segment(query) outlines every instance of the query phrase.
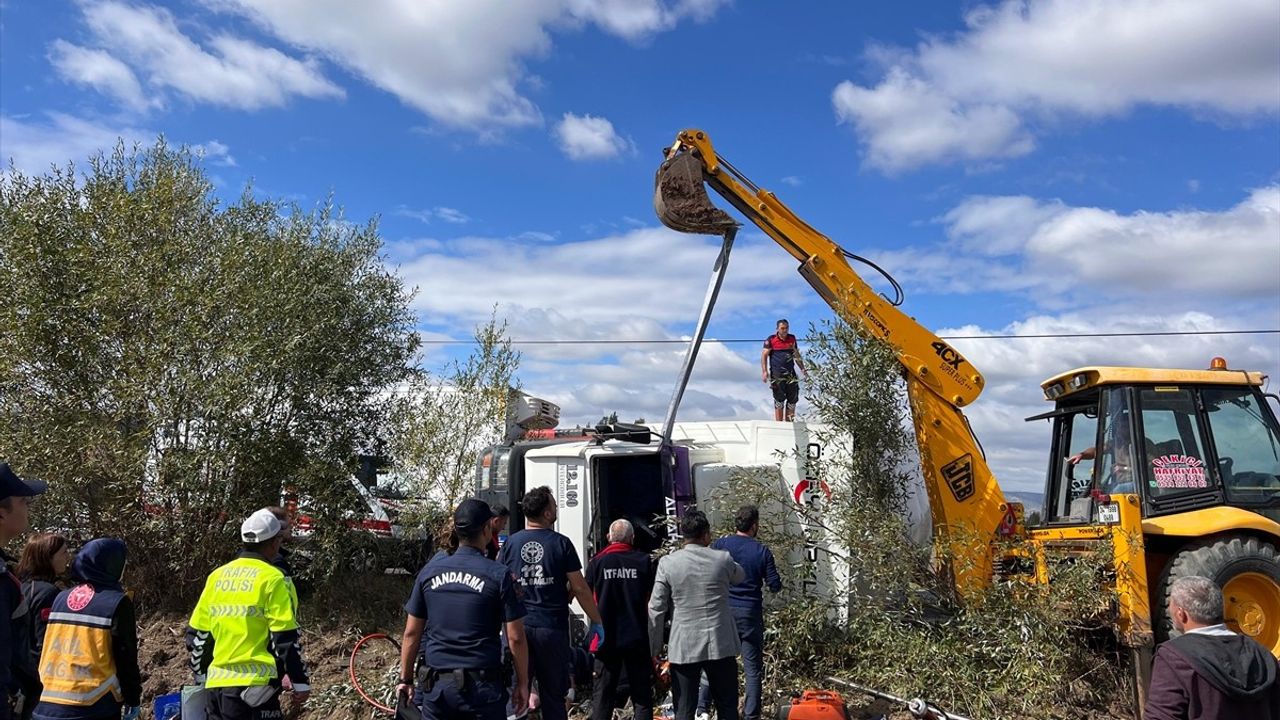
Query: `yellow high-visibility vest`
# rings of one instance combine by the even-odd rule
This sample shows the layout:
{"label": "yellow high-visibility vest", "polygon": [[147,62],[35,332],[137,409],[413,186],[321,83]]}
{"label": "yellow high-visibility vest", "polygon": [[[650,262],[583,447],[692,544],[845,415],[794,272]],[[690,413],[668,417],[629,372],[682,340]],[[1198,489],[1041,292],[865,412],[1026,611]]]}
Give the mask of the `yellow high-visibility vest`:
{"label": "yellow high-visibility vest", "polygon": [[79,707],[90,707],[100,702],[110,694],[117,703],[124,701],[112,650],[111,627],[115,611],[124,595],[118,590],[95,590],[91,585],[83,584],[59,594],[51,608],[41,654],[39,673],[43,688],[40,701]]}
{"label": "yellow high-visibility vest", "polygon": [[204,685],[209,688],[267,685],[278,676],[276,660],[270,650],[270,633],[291,631],[298,627],[295,616],[296,600],[290,584],[279,569],[259,558],[241,557],[214,570],[209,576],[189,623],[194,630],[209,632],[214,641],[213,656]]}

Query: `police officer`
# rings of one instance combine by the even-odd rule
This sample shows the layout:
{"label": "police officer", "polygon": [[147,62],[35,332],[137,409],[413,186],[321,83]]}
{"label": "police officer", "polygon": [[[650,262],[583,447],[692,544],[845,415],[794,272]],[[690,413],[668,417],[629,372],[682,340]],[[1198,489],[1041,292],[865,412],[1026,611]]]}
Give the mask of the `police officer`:
{"label": "police officer", "polygon": [[132,720],[138,717],[141,701],[142,684],[138,661],[138,647],[135,608],[120,584],[128,557],[125,542],[112,538],[100,538],[88,542],[75,557],[71,573],[79,584],[58,594],[50,611],[39,667],[40,680],[43,686],[39,703],[33,710],[34,720],[98,720],[123,717]]}
{"label": "police officer", "polygon": [[[207,720],[275,720],[282,717],[279,698],[281,683],[278,667],[286,662],[299,639],[294,596],[284,574],[268,560],[277,556],[284,538],[280,521],[266,508],[252,514],[240,527],[244,551],[233,561],[211,572],[190,620],[187,637],[193,671],[207,689]],[[304,675],[291,678],[295,704],[305,703],[310,691]]]}
{"label": "police officer", "polygon": [[499,630],[504,628],[514,662],[516,681],[511,699],[518,715],[528,707],[528,671],[525,632],[522,619],[526,611],[517,593],[515,580],[505,566],[483,557],[492,535],[492,510],[485,502],[469,498],[458,505],[453,516],[459,546],[453,554],[438,554],[420,571],[406,606],[407,618],[402,644],[400,681],[396,693],[406,697],[414,686],[413,665],[421,643],[425,641],[425,665],[419,674],[423,687],[422,717],[426,720],[471,718],[475,720],[506,720],[507,692],[502,672]]}
{"label": "police officer", "polygon": [[[9,720],[11,708],[11,693],[36,686],[35,678],[15,676],[15,670],[20,671],[28,665],[31,650],[20,583],[14,571],[18,562],[2,549],[28,529],[30,499],[48,490],[45,482],[21,479],[6,462],[0,462],[0,707],[0,720]],[[36,698],[19,696],[13,702],[34,703]]]}

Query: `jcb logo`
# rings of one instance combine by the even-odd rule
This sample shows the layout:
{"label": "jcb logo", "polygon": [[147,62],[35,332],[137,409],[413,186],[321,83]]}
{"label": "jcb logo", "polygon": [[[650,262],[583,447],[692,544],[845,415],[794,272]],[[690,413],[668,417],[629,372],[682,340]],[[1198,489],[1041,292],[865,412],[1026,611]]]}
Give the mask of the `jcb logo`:
{"label": "jcb logo", "polygon": [[940,341],[935,341],[931,346],[940,359],[947,363],[953,368],[957,368],[964,362],[964,358],[955,350],[944,342]]}
{"label": "jcb logo", "polygon": [[975,488],[971,455],[966,454],[942,467],[941,471],[943,478],[958,502],[963,502],[974,494]]}

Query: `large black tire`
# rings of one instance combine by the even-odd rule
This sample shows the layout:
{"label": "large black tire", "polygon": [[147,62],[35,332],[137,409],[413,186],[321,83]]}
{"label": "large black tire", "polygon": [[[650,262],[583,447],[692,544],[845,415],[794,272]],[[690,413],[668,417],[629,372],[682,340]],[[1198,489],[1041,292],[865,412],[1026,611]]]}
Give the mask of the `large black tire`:
{"label": "large black tire", "polygon": [[1157,639],[1163,641],[1178,635],[1167,612],[1171,586],[1179,577],[1200,576],[1209,578],[1224,590],[1224,603],[1228,624],[1252,636],[1275,654],[1280,653],[1280,555],[1273,544],[1249,536],[1229,536],[1185,548],[1172,558],[1164,573],[1156,597],[1160,601],[1155,608]]}

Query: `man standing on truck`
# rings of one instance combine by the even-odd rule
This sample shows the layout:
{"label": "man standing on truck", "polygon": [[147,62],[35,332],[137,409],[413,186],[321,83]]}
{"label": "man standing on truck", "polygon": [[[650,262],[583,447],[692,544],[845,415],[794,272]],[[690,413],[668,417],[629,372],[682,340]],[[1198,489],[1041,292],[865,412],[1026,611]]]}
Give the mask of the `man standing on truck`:
{"label": "man standing on truck", "polygon": [[765,340],[761,356],[762,381],[771,386],[774,403],[774,420],[793,422],[799,395],[799,386],[796,374],[797,368],[802,376],[808,377],[800,354],[795,336],[789,334],[789,322],[785,319],[779,319],[776,325],[776,333]]}
{"label": "man standing on truck", "polygon": [[524,622],[529,650],[529,664],[537,681],[543,720],[563,720],[567,717],[566,698],[570,685],[569,603],[570,591],[591,622],[588,642],[604,640],[604,631],[595,601],[581,571],[582,567],[575,547],[570,539],[552,529],[558,516],[558,508],[551,490],[544,486],[528,490],[520,501],[527,527],[511,536],[502,547],[498,558],[519,580],[524,592],[524,602],[527,612]]}

